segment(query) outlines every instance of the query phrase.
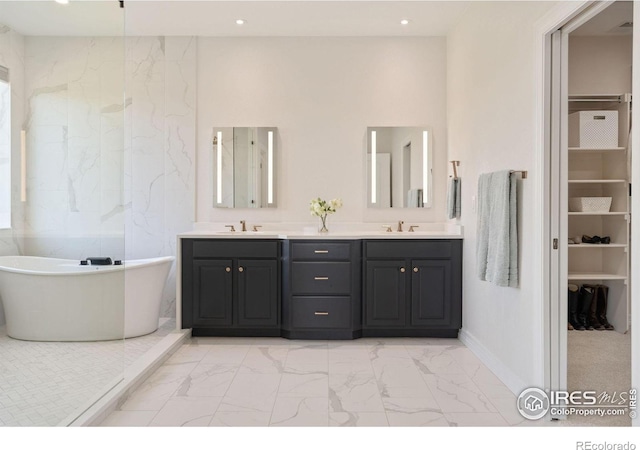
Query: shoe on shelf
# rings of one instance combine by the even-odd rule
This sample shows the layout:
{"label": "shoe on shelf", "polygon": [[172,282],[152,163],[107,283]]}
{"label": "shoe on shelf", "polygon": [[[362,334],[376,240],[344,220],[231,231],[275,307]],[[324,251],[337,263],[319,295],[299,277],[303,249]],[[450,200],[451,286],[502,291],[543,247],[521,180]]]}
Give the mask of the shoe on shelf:
{"label": "shoe on shelf", "polygon": [[605,236],[605,237],[600,238],[600,243],[603,244],[610,244],[611,242],[611,240],[609,236]]}
{"label": "shoe on shelf", "polygon": [[595,236],[591,237],[592,236],[583,235],[581,239],[582,243],[593,244],[598,244],[601,242],[601,238],[599,236]]}

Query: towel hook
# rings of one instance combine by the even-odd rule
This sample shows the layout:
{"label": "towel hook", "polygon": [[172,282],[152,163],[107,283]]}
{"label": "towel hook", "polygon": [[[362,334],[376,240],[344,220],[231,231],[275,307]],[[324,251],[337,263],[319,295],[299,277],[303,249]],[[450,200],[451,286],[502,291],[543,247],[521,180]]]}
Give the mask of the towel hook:
{"label": "towel hook", "polygon": [[454,178],[457,179],[458,177],[457,171],[456,167],[460,165],[460,161],[456,160],[451,161],[449,162],[452,163],[454,175]]}

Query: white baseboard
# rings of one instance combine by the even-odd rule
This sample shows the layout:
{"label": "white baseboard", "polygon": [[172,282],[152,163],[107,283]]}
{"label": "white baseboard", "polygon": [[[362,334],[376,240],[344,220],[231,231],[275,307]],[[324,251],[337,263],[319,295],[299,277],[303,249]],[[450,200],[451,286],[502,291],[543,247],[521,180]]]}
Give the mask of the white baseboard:
{"label": "white baseboard", "polygon": [[488,369],[492,371],[511,391],[514,395],[518,396],[522,391],[530,386],[521,379],[515,373],[502,363],[502,361],[498,358],[477,339],[471,334],[462,329],[459,332],[459,340],[476,355]]}

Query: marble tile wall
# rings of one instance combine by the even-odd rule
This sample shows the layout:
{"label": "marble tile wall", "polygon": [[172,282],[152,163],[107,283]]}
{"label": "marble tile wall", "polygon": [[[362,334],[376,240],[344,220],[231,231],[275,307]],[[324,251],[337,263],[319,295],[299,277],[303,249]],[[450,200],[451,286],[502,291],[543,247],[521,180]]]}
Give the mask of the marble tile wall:
{"label": "marble tile wall", "polygon": [[[116,37],[67,37],[61,38],[27,37],[26,42],[26,93],[28,101],[27,116],[29,158],[27,220],[24,228],[25,254],[78,259],[94,255],[106,255],[121,259],[134,259],[176,254],[176,233],[191,229],[194,215],[196,39],[188,37],[149,37],[124,39]],[[173,268],[163,296],[161,315],[167,317],[175,314],[175,270]]]}

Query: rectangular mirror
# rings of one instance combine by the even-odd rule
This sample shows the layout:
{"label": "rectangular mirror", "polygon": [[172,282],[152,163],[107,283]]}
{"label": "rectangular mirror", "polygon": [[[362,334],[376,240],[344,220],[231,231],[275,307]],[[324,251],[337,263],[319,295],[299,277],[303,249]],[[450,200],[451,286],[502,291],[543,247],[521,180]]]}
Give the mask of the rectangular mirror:
{"label": "rectangular mirror", "polygon": [[212,162],[213,206],[217,208],[267,208],[276,206],[275,191],[275,177],[276,127],[224,127],[213,129],[212,149],[213,153]]}
{"label": "rectangular mirror", "polygon": [[366,154],[367,176],[367,206],[371,208],[431,208],[431,136],[427,127],[367,127],[367,150]]}

